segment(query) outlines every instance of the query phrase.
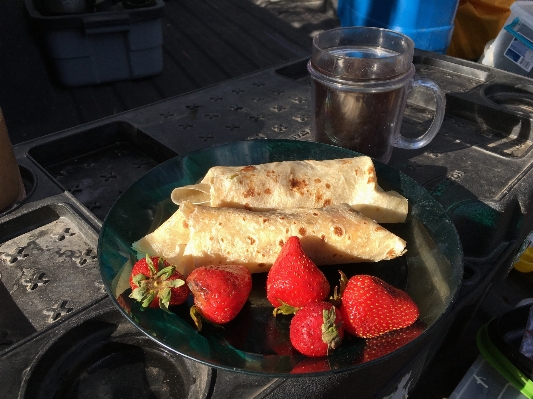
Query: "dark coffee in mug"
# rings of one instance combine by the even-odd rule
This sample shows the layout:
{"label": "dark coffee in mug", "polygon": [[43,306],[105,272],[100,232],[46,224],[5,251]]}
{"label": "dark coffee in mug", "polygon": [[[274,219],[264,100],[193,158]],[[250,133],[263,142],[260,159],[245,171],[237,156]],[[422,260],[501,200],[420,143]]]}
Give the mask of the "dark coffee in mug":
{"label": "dark coffee in mug", "polygon": [[[361,27],[352,27],[330,30],[317,35],[313,41],[313,55],[307,66],[312,78],[312,134],[315,141],[336,145],[362,153],[384,162],[389,162],[393,146],[405,148],[419,148],[430,142],[441,125],[444,114],[444,95],[436,85],[427,79],[413,78],[415,69],[412,64],[413,42],[405,36],[385,29]],[[437,109],[433,124],[425,134],[415,139],[406,139],[399,133],[408,94],[411,87],[424,88],[433,91],[437,102]]]}
{"label": "dark coffee in mug", "polygon": [[314,82],[315,88],[314,111],[315,137],[316,141],[324,143],[332,143],[368,155],[377,159],[389,158],[392,147],[390,129],[391,125],[400,126],[403,113],[403,106],[406,90],[402,88],[383,93],[367,94],[345,92],[332,90],[322,83]]}

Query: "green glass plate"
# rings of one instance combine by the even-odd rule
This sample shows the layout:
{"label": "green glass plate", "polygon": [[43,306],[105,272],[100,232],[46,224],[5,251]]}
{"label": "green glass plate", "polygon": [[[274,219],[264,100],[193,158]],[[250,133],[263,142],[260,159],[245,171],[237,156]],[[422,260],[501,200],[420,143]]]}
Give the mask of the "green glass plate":
{"label": "green glass plate", "polygon": [[[342,270],[349,276],[362,273],[375,275],[408,292],[418,304],[421,314],[417,327],[422,326],[423,332],[410,342],[397,349],[381,352],[375,360],[368,354],[368,347],[378,342],[347,336],[340,348],[327,358],[310,359],[296,353],[290,345],[288,338],[289,316],[272,317],[272,308],[266,300],[266,274],[253,274],[253,290],[249,300],[237,318],[223,327],[205,326],[201,332],[197,332],[188,313],[191,302],[172,308],[170,314],[158,309],[142,309],[128,297],[130,292],[128,280],[136,255],[131,248],[132,243],[157,227],[178,208],[170,201],[170,193],[176,187],[198,182],[213,165],[240,166],[278,161],[313,159],[319,160],[358,156],[359,154],[338,147],[315,143],[286,140],[251,140],[210,147],[176,157],[154,168],[127,189],[115,203],[103,223],[98,244],[98,254],[102,279],[110,296],[125,317],[148,336],[172,351],[210,366],[224,369],[277,377],[313,375],[350,370],[393,356],[411,346],[435,329],[451,306],[458,292],[462,278],[462,249],[457,232],[441,206],[416,182],[393,168],[376,162],[376,169],[380,186],[386,190],[396,190],[409,199],[409,215],[406,223],[384,226],[406,240],[408,252],[398,259],[369,264],[358,264],[322,268],[333,287],[338,283],[338,269]],[[380,342],[383,348],[389,347],[386,342]],[[391,336],[390,345],[396,339]]]}

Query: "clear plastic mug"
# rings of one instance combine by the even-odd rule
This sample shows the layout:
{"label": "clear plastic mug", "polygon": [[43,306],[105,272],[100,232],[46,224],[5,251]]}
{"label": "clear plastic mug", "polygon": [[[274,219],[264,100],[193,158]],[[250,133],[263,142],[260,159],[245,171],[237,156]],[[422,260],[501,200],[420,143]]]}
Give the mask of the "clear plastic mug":
{"label": "clear plastic mug", "polygon": [[[413,64],[414,44],[409,37],[387,29],[364,27],[348,27],[324,31],[313,38],[312,57],[308,64],[308,70],[312,78],[312,133],[314,141],[332,144],[353,150],[370,156],[382,162],[389,162],[393,147],[416,149],[427,145],[435,136],[442,124],[445,110],[445,95],[435,83],[428,79],[415,76],[415,68]],[[400,129],[409,91],[419,89],[429,90],[434,94],[436,109],[432,124],[423,135],[413,138],[402,136]]]}

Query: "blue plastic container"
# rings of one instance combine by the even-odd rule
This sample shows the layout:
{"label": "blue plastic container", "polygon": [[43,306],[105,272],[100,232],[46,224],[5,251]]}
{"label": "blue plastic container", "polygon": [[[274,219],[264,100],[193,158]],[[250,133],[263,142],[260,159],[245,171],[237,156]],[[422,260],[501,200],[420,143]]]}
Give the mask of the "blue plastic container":
{"label": "blue plastic container", "polygon": [[455,15],[460,0],[338,0],[337,13],[342,26],[370,26],[390,29],[409,36],[414,42],[416,48],[434,52],[445,53],[449,45],[453,31]]}

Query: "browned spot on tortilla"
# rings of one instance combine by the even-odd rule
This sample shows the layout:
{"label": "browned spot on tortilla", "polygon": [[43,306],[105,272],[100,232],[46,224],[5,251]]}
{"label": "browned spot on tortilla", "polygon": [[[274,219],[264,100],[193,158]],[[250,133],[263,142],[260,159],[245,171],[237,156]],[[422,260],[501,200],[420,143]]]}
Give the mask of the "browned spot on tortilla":
{"label": "browned spot on tortilla", "polygon": [[387,256],[390,258],[392,258],[396,256],[396,253],[394,249],[389,249],[391,250],[387,251]]}
{"label": "browned spot on tortilla", "polygon": [[244,191],[243,195],[245,199],[246,198],[253,197],[255,196],[255,189],[253,187],[249,187],[248,190]]}
{"label": "browned spot on tortilla", "polygon": [[224,242],[224,238],[220,238],[220,241],[223,242]]}
{"label": "browned spot on tortilla", "polygon": [[271,170],[266,172],[266,176],[271,179],[276,183],[278,182],[278,176],[277,176],[275,171],[273,170]]}
{"label": "browned spot on tortilla", "polygon": [[300,227],[299,232],[299,233],[301,236],[305,236],[306,234],[307,233],[305,228],[304,227]]}
{"label": "browned spot on tortilla", "polygon": [[284,242],[281,238],[278,243],[280,247],[283,247],[284,246]]}
{"label": "browned spot on tortilla", "polygon": [[221,222],[218,223],[219,226],[223,226],[223,223]]}
{"label": "browned spot on tortilla", "polygon": [[183,220],[182,224],[185,229],[186,227],[186,230],[189,226],[187,222],[188,221]]}
{"label": "browned spot on tortilla", "polygon": [[267,218],[263,218],[262,222],[263,220],[263,224],[264,223],[268,222],[269,219]]}
{"label": "browned spot on tortilla", "polygon": [[243,172],[250,172],[255,170],[257,168],[253,167],[255,166],[249,165],[244,167],[240,170]]}
{"label": "browned spot on tortilla", "polygon": [[343,229],[339,226],[334,226],[333,230],[335,235],[341,237],[343,236]]}
{"label": "browned spot on tortilla", "polygon": [[317,212],[313,212],[312,215],[314,216],[318,216],[319,214]]}
{"label": "browned spot on tortilla", "polygon": [[289,185],[291,189],[292,190],[297,192],[303,195],[304,191],[304,190],[307,186],[308,185],[305,179],[297,179],[293,177],[292,176],[289,180]]}
{"label": "browned spot on tortilla", "polygon": [[258,266],[260,268],[262,268],[266,266],[266,264],[264,263],[258,263],[257,267]]}
{"label": "browned spot on tortilla", "polygon": [[347,159],[345,159],[341,160],[342,165],[343,164],[346,164],[351,163],[351,160]]}
{"label": "browned spot on tortilla", "polygon": [[290,233],[289,232],[289,230],[287,227],[286,229],[286,234]]}
{"label": "browned spot on tortilla", "polygon": [[248,236],[247,238],[249,241],[251,245],[255,244],[256,240],[252,237]]}
{"label": "browned spot on tortilla", "polygon": [[379,231],[383,231],[386,229],[382,228],[384,227],[378,226],[373,229],[377,232]]}
{"label": "browned spot on tortilla", "polygon": [[210,241],[214,241],[214,237],[212,236],[210,236],[209,239]]}
{"label": "browned spot on tortilla", "polygon": [[318,178],[315,178],[314,182],[318,184],[319,183],[322,181]]}
{"label": "browned spot on tortilla", "polygon": [[318,190],[317,190],[315,194],[315,203],[320,203],[322,201],[323,197],[322,193]]}
{"label": "browned spot on tortilla", "polygon": [[327,185],[325,185],[327,189],[330,189],[331,187],[332,186],[328,183],[325,184]]}
{"label": "browned spot on tortilla", "polygon": [[370,185],[370,183],[374,183],[376,181],[376,177],[374,173],[374,169],[372,167],[368,167],[370,168],[367,171],[368,175],[368,179],[367,181]]}
{"label": "browned spot on tortilla", "polygon": [[332,204],[332,200],[330,199],[326,199],[324,202],[324,206],[328,206]]}
{"label": "browned spot on tortilla", "polygon": [[270,188],[266,188],[264,191],[265,194],[271,194],[272,192]]}
{"label": "browned spot on tortilla", "polygon": [[249,203],[246,203],[243,205],[244,209],[249,210],[251,210],[252,209]]}

